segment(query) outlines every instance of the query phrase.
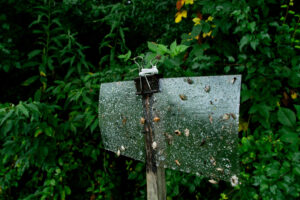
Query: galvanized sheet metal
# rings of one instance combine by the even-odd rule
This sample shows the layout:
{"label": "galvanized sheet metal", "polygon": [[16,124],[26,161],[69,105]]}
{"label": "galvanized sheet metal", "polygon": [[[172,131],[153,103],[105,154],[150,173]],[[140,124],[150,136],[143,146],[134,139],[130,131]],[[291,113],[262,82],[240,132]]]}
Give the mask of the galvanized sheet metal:
{"label": "galvanized sheet metal", "polygon": [[[238,153],[238,128],[239,106],[241,79],[241,75],[231,75],[227,76],[215,76],[201,77],[160,79],[160,92],[153,94],[153,115],[161,120],[153,122],[155,137],[156,163],[161,166],[189,173],[193,173],[210,177],[216,180],[220,179],[229,181],[239,174]],[[118,153],[118,149],[121,154],[141,161],[145,161],[145,145],[143,131],[143,125],[139,122],[143,115],[142,101],[140,96],[135,95],[136,90],[133,81],[109,83],[101,85],[99,113],[100,127],[104,145],[106,149]]]}

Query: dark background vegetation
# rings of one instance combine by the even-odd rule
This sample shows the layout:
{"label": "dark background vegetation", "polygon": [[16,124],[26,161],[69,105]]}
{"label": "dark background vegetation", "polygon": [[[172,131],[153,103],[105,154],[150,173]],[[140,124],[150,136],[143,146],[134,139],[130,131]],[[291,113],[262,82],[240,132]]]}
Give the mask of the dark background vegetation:
{"label": "dark background vegetation", "polygon": [[[230,184],[221,181],[215,185],[209,184],[206,178],[166,169],[167,199],[298,199],[300,194],[300,159],[299,144],[300,122],[300,57],[299,2],[288,0],[195,0],[193,4],[186,4],[176,9],[176,0],[136,0],[132,1],[80,0],[29,0],[25,1],[9,0],[0,0],[0,199],[146,199],[145,165],[124,157],[119,157],[103,149],[97,116],[99,88],[100,83],[133,79],[137,74],[137,67],[131,59],[141,54],[147,61],[160,54],[158,66],[161,73],[166,77],[236,74],[243,74],[240,113],[240,135],[241,184],[233,188]],[[175,13],[187,10],[187,16],[179,23],[174,23]],[[194,26],[192,19],[198,16],[202,19],[200,25]],[[209,16],[213,17],[212,21],[207,20]]]}

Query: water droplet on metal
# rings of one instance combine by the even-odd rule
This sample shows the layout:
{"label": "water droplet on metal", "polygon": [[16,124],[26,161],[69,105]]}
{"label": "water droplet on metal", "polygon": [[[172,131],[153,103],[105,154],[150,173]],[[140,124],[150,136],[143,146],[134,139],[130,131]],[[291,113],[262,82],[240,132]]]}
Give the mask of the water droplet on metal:
{"label": "water droplet on metal", "polygon": [[119,157],[121,153],[119,149],[118,148],[116,155]]}
{"label": "water droplet on metal", "polygon": [[185,136],[188,137],[190,133],[189,129],[186,128],[184,132]]}
{"label": "water droplet on metal", "polygon": [[215,166],[216,164],[216,162],[214,158],[212,156],[210,159],[211,164]]}
{"label": "water droplet on metal", "polygon": [[238,186],[239,180],[238,182],[238,177],[235,175],[233,175],[230,179],[231,184],[234,188],[237,184]]}
{"label": "water droplet on metal", "polygon": [[152,148],[155,150],[157,146],[157,143],[154,141],[152,144]]}
{"label": "water droplet on metal", "polygon": [[125,147],[122,145],[120,148],[121,151],[125,151]]}
{"label": "water droplet on metal", "polygon": [[216,168],[217,171],[222,172],[225,170],[221,168]]}

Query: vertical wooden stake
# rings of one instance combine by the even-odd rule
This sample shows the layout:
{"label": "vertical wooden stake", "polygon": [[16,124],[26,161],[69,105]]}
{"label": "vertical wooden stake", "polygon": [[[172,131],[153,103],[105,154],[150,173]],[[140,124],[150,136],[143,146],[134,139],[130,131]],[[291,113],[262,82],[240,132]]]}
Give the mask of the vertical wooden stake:
{"label": "vertical wooden stake", "polygon": [[154,134],[153,124],[153,120],[152,109],[153,99],[152,94],[146,94],[144,95],[143,96],[143,104],[145,120],[145,124],[144,124],[146,143],[145,141],[146,151],[146,168],[147,190],[147,200],[165,200],[166,198],[165,174],[165,169],[161,166],[157,167],[156,165],[155,156],[156,151],[157,150],[153,149],[152,145],[154,141]]}

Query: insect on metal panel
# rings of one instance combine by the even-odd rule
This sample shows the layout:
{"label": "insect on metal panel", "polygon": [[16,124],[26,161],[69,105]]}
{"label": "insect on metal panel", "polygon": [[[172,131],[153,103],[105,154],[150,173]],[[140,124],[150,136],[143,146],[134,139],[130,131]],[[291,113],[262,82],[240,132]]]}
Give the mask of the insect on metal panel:
{"label": "insect on metal panel", "polygon": [[[153,119],[152,123],[154,132],[154,140],[152,147],[155,152],[155,157],[157,166],[205,176],[216,180],[235,181],[239,173],[238,142],[238,126],[240,95],[241,75],[228,75],[226,76],[216,76],[160,79],[159,84],[160,92],[153,94],[153,103],[152,107]],[[99,116],[101,133],[105,148],[118,154],[121,154],[140,161],[145,161],[145,141],[143,130],[143,109],[141,97],[136,95],[136,89],[133,81],[125,81],[127,82],[110,83],[102,84],[100,90],[100,97]]]}

